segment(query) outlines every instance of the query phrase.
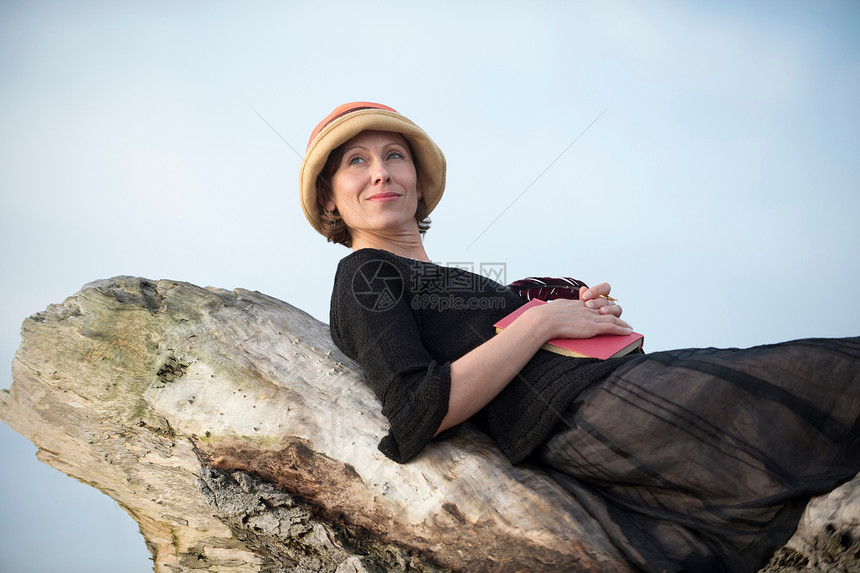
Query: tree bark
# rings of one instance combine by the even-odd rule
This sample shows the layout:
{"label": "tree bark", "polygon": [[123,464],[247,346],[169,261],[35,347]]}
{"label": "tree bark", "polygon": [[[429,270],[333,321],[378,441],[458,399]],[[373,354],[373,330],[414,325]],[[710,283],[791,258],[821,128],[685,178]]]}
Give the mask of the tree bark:
{"label": "tree bark", "polygon": [[[158,572],[195,571],[312,571],[316,572],[461,571],[480,572],[625,571],[629,569],[598,526],[570,496],[543,473],[527,466],[512,467],[487,438],[466,426],[454,439],[430,445],[415,461],[401,466],[386,459],[376,447],[387,426],[374,396],[362,382],[360,369],[332,344],[327,326],[288,304],[256,292],[205,289],[184,283],[121,277],[88,284],[78,294],[24,321],[21,346],[13,364],[13,387],[0,393],[0,418],[37,445],[39,459],[111,496],[138,522]],[[856,480],[810,505],[798,534],[774,557],[773,568],[807,559],[807,572],[815,555],[857,555],[859,495]]]}

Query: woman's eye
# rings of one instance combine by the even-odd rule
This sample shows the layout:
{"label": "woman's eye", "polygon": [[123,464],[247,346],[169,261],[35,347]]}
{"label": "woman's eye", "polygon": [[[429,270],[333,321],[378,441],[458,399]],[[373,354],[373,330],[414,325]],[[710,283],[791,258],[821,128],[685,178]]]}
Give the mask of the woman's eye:
{"label": "woman's eye", "polygon": [[362,158],[358,156],[353,156],[347,160],[347,165],[352,165],[357,164],[363,162]]}
{"label": "woman's eye", "polygon": [[389,159],[400,159],[405,158],[403,154],[397,151],[390,151],[387,157]]}

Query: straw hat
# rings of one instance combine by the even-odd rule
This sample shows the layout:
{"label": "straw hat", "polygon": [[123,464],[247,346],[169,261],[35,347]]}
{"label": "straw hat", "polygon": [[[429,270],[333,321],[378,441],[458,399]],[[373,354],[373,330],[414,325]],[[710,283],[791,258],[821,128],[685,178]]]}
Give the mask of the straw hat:
{"label": "straw hat", "polygon": [[311,135],[300,171],[300,187],[302,208],[307,219],[318,232],[324,235],[317,198],[316,181],[326,162],[331,151],[363,131],[370,130],[394,132],[402,134],[411,146],[424,201],[429,215],[441,198],[445,187],[446,162],[444,155],[438,147],[421,128],[395,110],[385,105],[368,102],[353,102],[339,106],[315,127]]}

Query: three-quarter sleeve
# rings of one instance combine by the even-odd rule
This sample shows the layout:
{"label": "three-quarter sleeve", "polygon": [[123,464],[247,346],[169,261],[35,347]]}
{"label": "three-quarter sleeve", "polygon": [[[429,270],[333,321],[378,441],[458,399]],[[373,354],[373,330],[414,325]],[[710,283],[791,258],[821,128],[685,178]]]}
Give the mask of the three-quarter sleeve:
{"label": "three-quarter sleeve", "polygon": [[447,413],[450,390],[450,363],[438,364],[431,362],[427,367],[399,375],[388,386],[387,397],[384,401],[382,411],[389,421],[390,425],[389,433],[380,442],[379,449],[388,457],[403,464],[417,455],[433,438]]}
{"label": "three-quarter sleeve", "polygon": [[379,448],[387,457],[402,464],[415,457],[433,438],[447,412],[450,390],[450,362],[439,363],[425,350],[416,317],[411,307],[406,269],[390,260],[382,259],[389,267],[388,281],[397,280],[390,275],[395,271],[401,274],[400,295],[372,305],[356,291],[354,276],[365,264],[375,262],[367,259],[380,254],[359,255],[359,251],[341,262],[336,277],[331,309],[331,335],[337,346],[362,366],[367,382],[382,405],[382,412],[390,422],[389,433],[380,441]]}

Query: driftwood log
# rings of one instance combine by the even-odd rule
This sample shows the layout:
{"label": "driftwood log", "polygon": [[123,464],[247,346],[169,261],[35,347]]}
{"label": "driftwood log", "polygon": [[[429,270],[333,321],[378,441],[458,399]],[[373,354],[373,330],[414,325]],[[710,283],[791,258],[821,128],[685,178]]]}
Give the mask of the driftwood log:
{"label": "driftwood log", "polygon": [[[544,474],[526,465],[513,468],[485,437],[468,427],[450,441],[432,444],[415,461],[401,466],[386,459],[375,447],[387,428],[374,395],[362,384],[360,369],[333,346],[326,326],[288,304],[256,292],[202,288],[185,283],[122,277],[88,284],[78,294],[24,321],[21,345],[13,364],[13,387],[0,393],[0,418],[37,445],[39,459],[109,495],[137,521],[158,572],[195,571],[329,571],[337,573],[407,571],[629,571],[628,567],[597,525],[568,494]],[[856,479],[810,504],[796,535],[774,556],[769,570],[794,571],[854,570],[860,562],[860,480]]]}

